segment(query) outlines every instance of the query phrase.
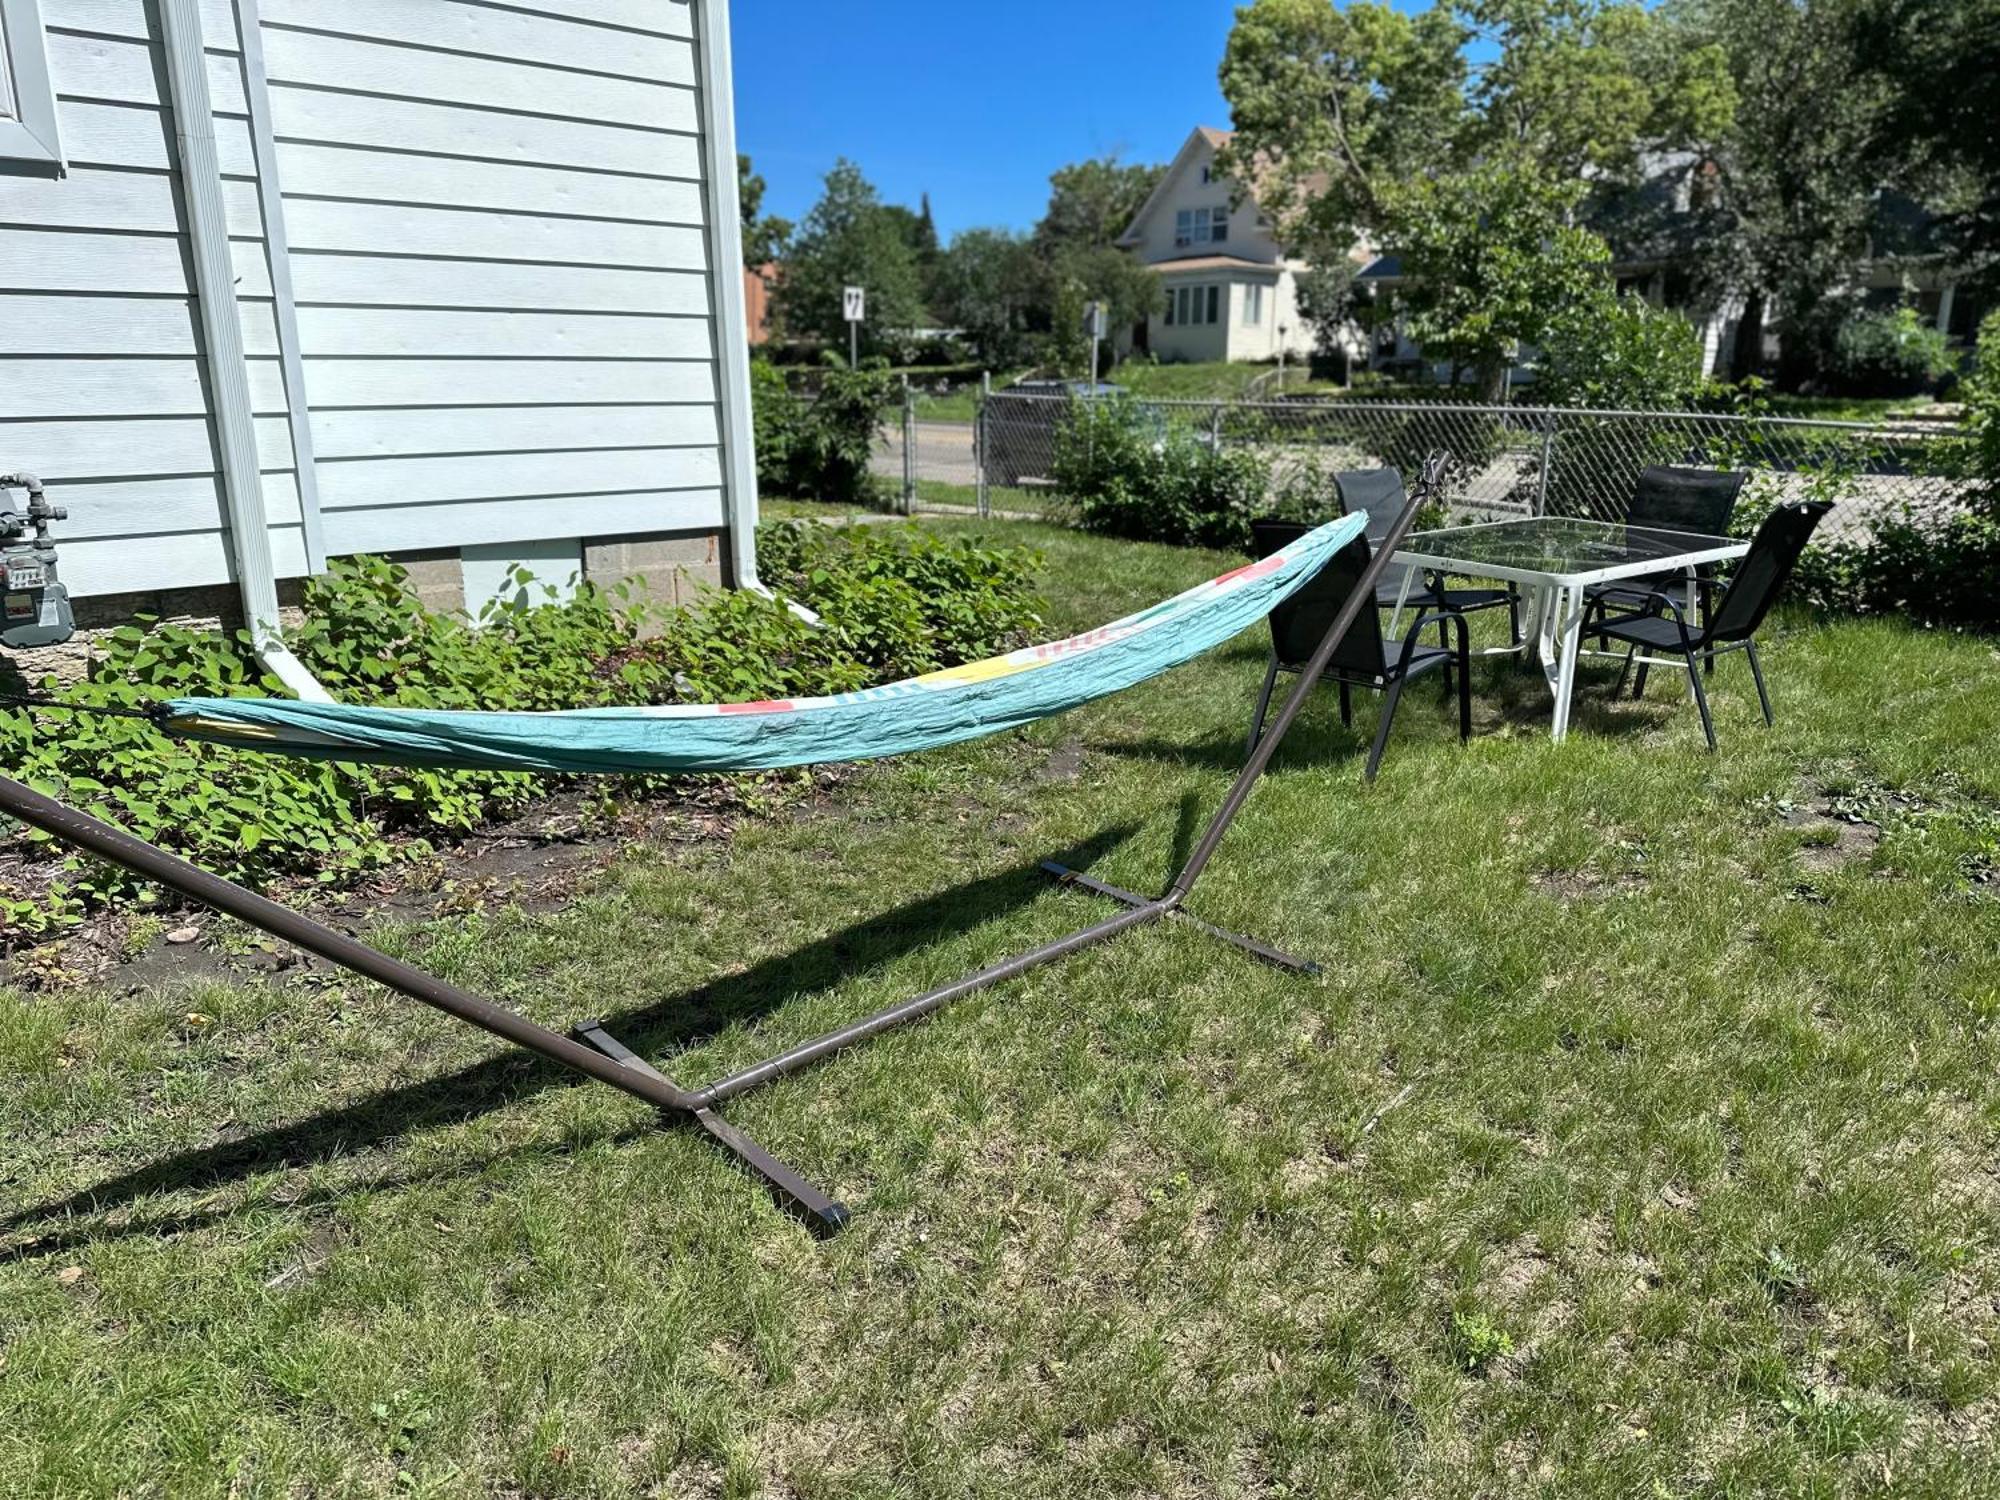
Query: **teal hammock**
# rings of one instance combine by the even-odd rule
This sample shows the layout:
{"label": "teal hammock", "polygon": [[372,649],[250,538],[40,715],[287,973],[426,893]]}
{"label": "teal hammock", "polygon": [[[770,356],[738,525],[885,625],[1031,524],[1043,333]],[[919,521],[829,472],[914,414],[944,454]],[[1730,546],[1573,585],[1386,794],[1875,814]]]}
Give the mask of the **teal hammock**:
{"label": "teal hammock", "polygon": [[1201,655],[1261,620],[1361,532],[1367,518],[1357,513],[1316,529],[1267,559],[1228,572],[1160,604],[1084,634],[915,678],[838,696],[737,704],[602,708],[552,712],[446,711],[263,699],[178,699],[167,704],[167,727],[188,737],[293,756],[352,762],[565,773],[734,772],[872,759],[947,745],[1025,725],[1132,687]]}

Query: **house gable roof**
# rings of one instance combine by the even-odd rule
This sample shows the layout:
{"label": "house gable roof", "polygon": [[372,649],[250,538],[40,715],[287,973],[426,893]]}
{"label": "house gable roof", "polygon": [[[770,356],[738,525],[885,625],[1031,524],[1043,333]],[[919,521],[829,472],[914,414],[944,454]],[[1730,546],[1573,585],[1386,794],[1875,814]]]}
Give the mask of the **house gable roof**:
{"label": "house gable roof", "polygon": [[1169,165],[1167,170],[1117,242],[1120,246],[1133,247],[1143,240],[1142,227],[1161,200],[1165,198],[1189,163],[1198,146],[1206,146],[1212,151],[1221,150],[1233,137],[1234,133],[1199,125],[1189,136]]}

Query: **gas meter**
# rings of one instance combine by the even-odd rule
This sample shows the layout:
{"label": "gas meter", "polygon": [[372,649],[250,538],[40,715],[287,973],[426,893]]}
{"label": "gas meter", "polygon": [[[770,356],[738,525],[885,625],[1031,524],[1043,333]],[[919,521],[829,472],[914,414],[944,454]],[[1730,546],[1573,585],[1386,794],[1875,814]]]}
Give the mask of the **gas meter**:
{"label": "gas meter", "polygon": [[[53,645],[69,640],[75,629],[67,591],[56,575],[57,556],[49,531],[49,522],[66,519],[66,510],[49,505],[41,481],[28,474],[0,475],[0,645],[17,648]],[[16,509],[15,492],[26,493],[25,509]]]}

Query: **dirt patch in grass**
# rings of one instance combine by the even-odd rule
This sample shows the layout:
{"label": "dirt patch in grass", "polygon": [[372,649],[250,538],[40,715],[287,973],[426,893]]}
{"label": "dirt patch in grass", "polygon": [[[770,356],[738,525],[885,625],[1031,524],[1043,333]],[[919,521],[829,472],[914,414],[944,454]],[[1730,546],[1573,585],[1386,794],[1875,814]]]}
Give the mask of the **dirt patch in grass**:
{"label": "dirt patch in grass", "polygon": [[[674,845],[725,840],[739,818],[734,811],[687,804],[641,804],[608,817],[593,811],[579,794],[550,800],[512,821],[477,831],[452,847],[400,867],[363,885],[322,897],[309,885],[272,893],[279,900],[351,936],[374,927],[498,909],[545,915],[569,904],[583,886],[633,844]],[[0,983],[48,992],[91,983],[130,995],[206,982],[329,968],[322,960],[204,908],[166,914],[107,911],[62,938],[0,958]]]}
{"label": "dirt patch in grass", "polygon": [[1084,755],[1081,738],[1071,737],[1064,740],[1051,754],[1040,772],[1040,779],[1049,782],[1074,782],[1080,774]]}
{"label": "dirt patch in grass", "polygon": [[1531,878],[1536,889],[1565,904],[1604,899],[1633,894],[1646,888],[1649,880],[1642,871],[1628,870],[1613,874],[1584,870],[1549,870],[1535,873]]}
{"label": "dirt patch in grass", "polygon": [[1795,808],[1785,816],[1786,825],[1805,833],[1808,840],[1799,851],[1799,862],[1807,871],[1817,874],[1829,873],[1870,859],[1882,842],[1882,830],[1878,825],[1851,813],[1837,812],[1833,803],[1822,803],[1816,806]]}

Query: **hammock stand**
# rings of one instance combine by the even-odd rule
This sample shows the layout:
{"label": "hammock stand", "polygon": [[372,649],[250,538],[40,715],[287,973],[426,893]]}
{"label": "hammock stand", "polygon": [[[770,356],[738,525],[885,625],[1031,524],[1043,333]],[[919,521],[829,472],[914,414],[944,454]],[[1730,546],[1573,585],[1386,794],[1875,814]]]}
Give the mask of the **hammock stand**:
{"label": "hammock stand", "polygon": [[1446,460],[1435,455],[1367,567],[1230,788],[1183,867],[1159,897],[1146,897],[1048,861],[1041,867],[1066,884],[1118,902],[1124,911],[1048,943],[773,1055],[699,1088],[685,1089],[633,1053],[596,1020],[580,1021],[566,1036],[387,954],[12,780],[0,776],[0,811],[71,845],[539,1055],[652,1104],[678,1121],[694,1124],[768,1185],[781,1204],[821,1236],[836,1233],[849,1222],[850,1210],[719,1115],[728,1100],[971,995],[1108,940],[1127,930],[1175,917],[1272,965],[1300,973],[1317,973],[1318,966],[1256,940],[1209,924],[1184,911],[1184,903],[1298,716],[1332,655],[1363,607],[1372,607],[1378,584],[1419,510],[1436,491]]}

